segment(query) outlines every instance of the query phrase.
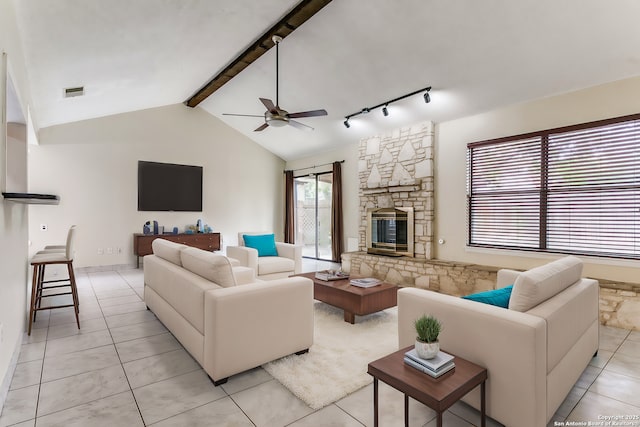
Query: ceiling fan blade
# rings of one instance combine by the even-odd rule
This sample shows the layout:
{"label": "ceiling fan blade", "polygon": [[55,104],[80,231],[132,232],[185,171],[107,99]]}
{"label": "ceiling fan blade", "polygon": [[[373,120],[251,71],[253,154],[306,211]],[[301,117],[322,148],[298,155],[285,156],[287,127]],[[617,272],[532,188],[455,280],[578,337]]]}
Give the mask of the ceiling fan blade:
{"label": "ceiling fan blade", "polygon": [[293,120],[289,120],[288,123],[290,125],[298,129],[303,130],[314,130],[314,128],[312,127],[297,121]]}
{"label": "ceiling fan blade", "polygon": [[266,123],[263,124],[254,130],[254,132],[262,131],[268,127],[269,125]]}
{"label": "ceiling fan blade", "polygon": [[251,117],[264,117],[264,115],[254,115],[240,114],[226,113],[222,113],[222,115],[231,116]]}
{"label": "ceiling fan blade", "polygon": [[318,110],[315,110],[303,112],[291,113],[287,116],[290,118],[299,118],[308,117],[325,116],[328,114],[326,110],[322,109]]}
{"label": "ceiling fan blade", "polygon": [[272,100],[264,98],[259,98],[260,100],[267,109],[269,112],[276,113],[278,111]]}

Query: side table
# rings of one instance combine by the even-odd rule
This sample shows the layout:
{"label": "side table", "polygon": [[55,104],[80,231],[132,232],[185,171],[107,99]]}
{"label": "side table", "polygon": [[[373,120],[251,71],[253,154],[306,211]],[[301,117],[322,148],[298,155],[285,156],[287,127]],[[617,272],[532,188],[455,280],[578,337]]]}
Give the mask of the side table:
{"label": "side table", "polygon": [[451,406],[470,391],[479,385],[481,386],[481,426],[486,427],[485,386],[487,375],[487,369],[454,355],[455,368],[438,378],[434,378],[409,366],[404,363],[404,354],[414,346],[410,346],[370,363],[368,367],[368,373],[374,377],[374,426],[378,427],[378,380],[382,381],[404,394],[404,410],[405,426],[409,426],[408,398],[411,397],[431,408],[437,413],[437,426],[441,427],[443,414]]}

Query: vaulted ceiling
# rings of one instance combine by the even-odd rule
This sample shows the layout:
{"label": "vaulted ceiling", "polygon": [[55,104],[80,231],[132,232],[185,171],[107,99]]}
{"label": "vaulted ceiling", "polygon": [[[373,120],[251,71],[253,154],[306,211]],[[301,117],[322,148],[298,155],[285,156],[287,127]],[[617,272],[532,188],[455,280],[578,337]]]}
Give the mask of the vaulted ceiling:
{"label": "vaulted ceiling", "polygon": [[[425,120],[441,122],[512,104],[640,75],[640,32],[637,25],[640,3],[634,0],[517,0],[403,0],[397,3],[384,0],[334,0],[280,43],[280,106],[290,112],[326,108],[328,116],[300,120],[316,129],[304,132],[288,126],[253,132],[264,121],[260,118],[225,116],[221,113],[262,114],[265,110],[258,97],[275,99],[275,52],[272,48],[198,106],[287,161],[350,144],[362,137]],[[183,102],[296,5],[298,0],[237,1],[201,0],[14,0],[31,84],[33,113],[40,128],[96,117]],[[378,110],[352,119],[349,130],[343,126],[344,116],[430,85],[432,102],[425,105],[421,94],[390,105],[388,118]],[[64,99],[64,88],[84,85],[85,96]]]}

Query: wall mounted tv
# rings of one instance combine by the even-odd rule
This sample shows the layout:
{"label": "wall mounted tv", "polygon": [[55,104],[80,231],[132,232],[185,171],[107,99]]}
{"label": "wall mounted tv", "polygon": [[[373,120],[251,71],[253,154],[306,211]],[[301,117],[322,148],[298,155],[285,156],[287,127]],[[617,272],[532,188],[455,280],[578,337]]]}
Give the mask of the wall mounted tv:
{"label": "wall mounted tv", "polygon": [[179,211],[202,212],[202,184],[203,170],[202,166],[194,166],[143,161],[138,161],[138,211]]}

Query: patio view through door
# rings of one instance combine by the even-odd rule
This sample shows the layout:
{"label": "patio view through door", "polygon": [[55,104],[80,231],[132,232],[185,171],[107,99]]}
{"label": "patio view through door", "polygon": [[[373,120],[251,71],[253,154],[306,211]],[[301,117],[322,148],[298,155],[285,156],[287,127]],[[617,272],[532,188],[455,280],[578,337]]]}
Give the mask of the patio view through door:
{"label": "patio view through door", "polygon": [[311,174],[294,178],[295,196],[295,225],[296,233],[295,244],[303,244],[302,256],[322,260],[331,260],[332,256],[331,239],[331,216],[333,172],[324,172],[326,173]]}

